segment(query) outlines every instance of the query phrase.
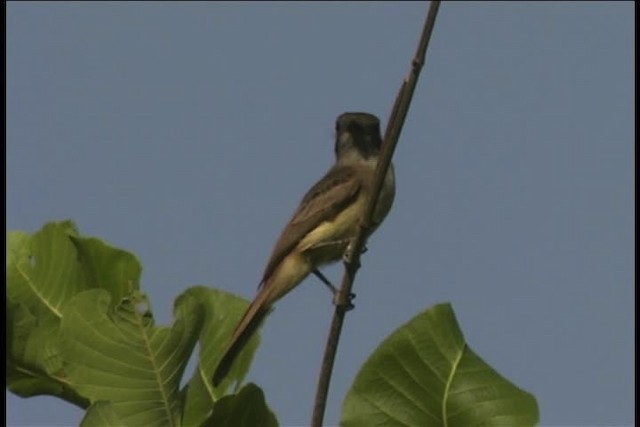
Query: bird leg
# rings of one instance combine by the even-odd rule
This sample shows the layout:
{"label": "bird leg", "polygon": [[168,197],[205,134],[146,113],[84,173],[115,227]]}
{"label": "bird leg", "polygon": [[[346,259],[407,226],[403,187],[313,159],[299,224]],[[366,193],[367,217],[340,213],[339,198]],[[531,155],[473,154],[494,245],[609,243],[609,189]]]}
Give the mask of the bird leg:
{"label": "bird leg", "polygon": [[328,287],[334,296],[338,293],[338,290],[318,269],[313,269],[312,272],[318,279]]}
{"label": "bird leg", "polygon": [[[326,276],[317,269],[313,269],[312,272],[318,279],[330,289],[334,297],[333,302],[336,306],[338,303],[339,291],[326,277]],[[348,297],[348,301],[346,305],[346,310],[350,310],[354,308],[352,301],[355,297],[355,293],[350,293]]]}

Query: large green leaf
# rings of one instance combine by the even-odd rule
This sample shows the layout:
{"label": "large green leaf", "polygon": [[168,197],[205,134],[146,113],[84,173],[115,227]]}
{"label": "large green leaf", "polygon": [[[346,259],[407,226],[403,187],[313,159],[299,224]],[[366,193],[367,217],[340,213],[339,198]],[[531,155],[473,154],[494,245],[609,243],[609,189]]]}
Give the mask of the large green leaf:
{"label": "large green leaf", "polygon": [[182,406],[179,390],[179,383],[204,321],[204,311],[199,301],[188,296],[183,296],[177,300],[174,308],[175,320],[172,328],[155,326],[144,296],[140,295],[125,299],[120,304],[112,305],[110,294],[100,288],[80,293],[64,307],[60,333],[62,354],[70,383],[83,395],[88,397],[92,402],[106,401],[110,403],[110,410],[125,425],[180,425]]}
{"label": "large green leaf", "polygon": [[363,366],[346,397],[343,408],[341,426],[445,426],[449,427],[494,426],[532,426],[537,424],[539,419],[537,403],[532,395],[520,389],[499,374],[472,351],[466,343],[449,304],[440,304],[422,313],[398,329],[381,344]]}
{"label": "large green leaf", "polygon": [[252,359],[259,343],[258,334],[250,340],[225,381],[216,388],[211,385],[213,372],[232,333],[248,305],[248,301],[232,294],[223,291],[200,286],[189,288],[180,298],[188,296],[197,300],[201,303],[207,313],[200,337],[200,364],[184,390],[184,402],[183,425],[188,426],[200,425],[210,413],[213,405],[233,383],[239,384],[247,374]]}
{"label": "large green leaf", "polygon": [[[156,327],[145,297],[139,292],[140,264],[134,255],[104,243],[101,239],[81,237],[72,221],[50,222],[32,236],[18,231],[7,234],[7,386],[15,393],[25,397],[41,394],[51,394],[88,409],[83,425],[201,425],[211,414],[214,407],[230,386],[238,387],[246,374],[258,344],[257,336],[249,342],[225,381],[217,388],[212,387],[211,378],[230,336],[248,305],[247,301],[234,295],[201,286],[189,289],[176,299],[173,327]],[[185,388],[178,390],[181,378],[198,337],[200,341],[200,363]]]}
{"label": "large green leaf", "polygon": [[114,409],[112,402],[98,401],[90,406],[87,411],[81,422],[80,427],[122,427],[124,424]]}
{"label": "large green leaf", "polygon": [[247,384],[235,395],[225,396],[216,403],[213,413],[203,425],[209,427],[277,427],[278,423],[276,418],[266,404],[262,390],[254,384]]}
{"label": "large green leaf", "polygon": [[58,340],[60,322],[65,305],[78,293],[88,289],[101,288],[108,290],[117,302],[129,293],[138,289],[141,267],[136,257],[128,252],[112,247],[99,239],[81,237],[72,221],[50,222],[39,231],[32,235],[19,231],[10,232],[7,237],[7,328],[8,337],[6,350],[7,368],[7,386],[13,392],[24,397],[45,394],[54,395],[86,408],[90,402],[70,386],[61,359]]}
{"label": "large green leaf", "polygon": [[99,239],[80,237],[73,221],[50,222],[32,236],[20,231],[9,232],[7,243],[7,291],[11,298],[24,304],[37,317],[42,312],[48,313],[60,318],[64,305],[79,292],[94,288],[102,288],[107,290],[113,295],[116,302],[132,292],[138,290],[141,266],[136,257],[128,252],[113,247]]}
{"label": "large green leaf", "polygon": [[47,394],[59,397],[83,408],[89,407],[89,401],[74,390],[69,384],[62,369],[62,360],[59,354],[57,336],[60,321],[52,315],[42,314],[45,318],[39,319],[32,315],[24,304],[7,299],[7,313],[6,382],[9,389],[16,394],[25,397]]}

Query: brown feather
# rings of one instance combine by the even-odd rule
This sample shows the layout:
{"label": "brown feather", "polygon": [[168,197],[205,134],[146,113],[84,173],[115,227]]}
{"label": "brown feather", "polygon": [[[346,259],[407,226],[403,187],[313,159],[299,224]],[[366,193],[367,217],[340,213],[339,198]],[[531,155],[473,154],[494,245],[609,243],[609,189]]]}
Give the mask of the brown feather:
{"label": "brown feather", "polygon": [[216,369],[213,376],[213,385],[217,387],[220,383],[228,374],[234,362],[269,312],[270,308],[263,305],[268,293],[262,292],[251,304],[247,310],[236,328],[223,356]]}
{"label": "brown feather", "polygon": [[359,193],[361,186],[357,176],[356,169],[349,167],[342,167],[336,169],[332,169],[306,193],[293,217],[283,230],[273,250],[264,272],[259,288],[265,283],[286,255],[312,230],[317,227],[320,223],[334,219],[347,205],[353,202]]}

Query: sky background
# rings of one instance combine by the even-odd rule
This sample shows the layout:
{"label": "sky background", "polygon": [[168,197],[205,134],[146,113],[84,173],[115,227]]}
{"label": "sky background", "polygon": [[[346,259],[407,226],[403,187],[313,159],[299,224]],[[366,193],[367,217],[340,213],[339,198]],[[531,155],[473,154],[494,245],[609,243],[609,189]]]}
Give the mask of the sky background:
{"label": "sky background", "polygon": [[[342,400],[361,364],[387,335],[427,307],[450,300],[469,345],[499,372],[538,398],[542,426],[631,426],[634,422],[633,384],[634,372],[634,3],[504,3],[445,3],[441,6],[427,58],[396,153],[397,196],[391,214],[369,243],[355,284],[356,308],[348,314],[337,357],[325,421],[329,425],[338,423]],[[97,236],[138,255],[144,266],[142,285],[150,297],[158,324],[170,324],[173,299],[191,285],[204,284],[252,298],[274,242],[306,190],[332,165],[334,119],[344,111],[369,111],[386,121],[400,83],[407,74],[428,7],[428,3],[29,3],[7,5],[7,229],[35,232],[50,220],[74,219],[83,234]],[[263,387],[268,402],[284,427],[309,424],[319,367],[333,308],[325,288],[311,277],[279,303],[263,329],[263,342],[248,378]],[[77,426],[84,412],[51,397],[23,399],[7,393],[8,426]],[[338,265],[324,272],[338,282],[343,270]]]}

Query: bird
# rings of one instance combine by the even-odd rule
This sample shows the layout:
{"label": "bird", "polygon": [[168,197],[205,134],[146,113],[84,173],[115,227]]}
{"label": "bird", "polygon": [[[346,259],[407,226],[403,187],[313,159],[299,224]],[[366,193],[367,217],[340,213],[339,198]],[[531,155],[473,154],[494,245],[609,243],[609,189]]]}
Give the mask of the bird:
{"label": "bird", "polygon": [[[236,358],[270,312],[275,302],[283,297],[300,283],[312,272],[319,274],[317,268],[340,260],[357,231],[373,186],[373,178],[382,145],[379,119],[373,114],[362,112],[347,112],[337,116],[334,148],[335,162],[325,175],[307,191],[294,214],[284,228],[274,246],[258,287],[258,293],[245,312],[232,335],[214,372],[212,383],[217,387],[228,374]],[[395,196],[395,177],[393,164],[390,164],[373,214],[373,225],[366,238],[381,224],[391,209]]]}

